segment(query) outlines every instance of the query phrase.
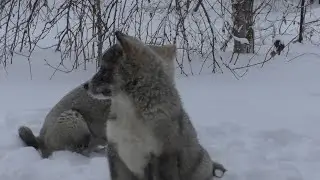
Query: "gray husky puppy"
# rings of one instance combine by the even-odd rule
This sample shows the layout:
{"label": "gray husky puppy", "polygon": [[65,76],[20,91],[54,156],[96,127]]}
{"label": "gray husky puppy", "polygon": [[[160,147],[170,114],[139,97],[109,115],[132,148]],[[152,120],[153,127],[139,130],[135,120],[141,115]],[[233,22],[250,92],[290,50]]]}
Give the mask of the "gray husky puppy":
{"label": "gray husky puppy", "polygon": [[[41,152],[42,157],[46,158],[51,155],[53,151],[62,150],[68,150],[86,155],[92,151],[97,149],[97,146],[104,146],[108,143],[106,141],[105,124],[108,118],[110,107],[110,100],[101,100],[93,98],[88,95],[82,84],[81,84],[63,97],[51,110],[47,115],[39,134],[36,138],[31,129],[25,126],[21,126],[18,131],[19,136],[27,146],[32,146]],[[174,61],[176,54],[176,45],[163,45],[165,46],[147,45],[163,59],[162,63],[165,68],[168,75],[173,81],[174,77]],[[103,61],[119,61],[123,58],[122,53],[119,54],[120,45],[113,45],[103,53]]]}
{"label": "gray husky puppy", "polygon": [[109,116],[106,127],[106,136],[108,140],[108,157],[111,176],[112,180],[138,179],[193,180],[210,180],[216,175],[215,171],[219,169],[222,174],[226,171],[221,164],[212,161],[208,153],[200,144],[195,130],[182,104],[179,93],[175,86],[174,80],[166,73],[162,57],[139,40],[118,31],[114,33],[121,47],[119,54],[123,53],[124,58],[120,59],[107,59],[102,62],[99,70],[88,83],[83,86],[88,90],[88,94],[97,99],[111,99],[112,101]]}

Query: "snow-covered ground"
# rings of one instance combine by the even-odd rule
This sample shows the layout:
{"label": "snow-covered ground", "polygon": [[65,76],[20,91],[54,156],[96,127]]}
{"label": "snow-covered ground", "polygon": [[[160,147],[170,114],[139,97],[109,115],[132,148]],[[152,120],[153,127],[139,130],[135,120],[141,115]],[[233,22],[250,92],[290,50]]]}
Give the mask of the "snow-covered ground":
{"label": "snow-covered ground", "polygon": [[[213,159],[225,165],[228,170],[222,180],[320,180],[320,82],[320,60],[319,47],[308,43],[302,44],[297,43],[290,46],[290,51],[287,56],[283,54],[270,61],[262,68],[256,67],[250,68],[249,73],[238,81],[228,70],[221,74],[206,74],[184,77],[177,72],[176,82],[186,109],[190,116],[198,132],[200,140],[209,152]],[[54,104],[69,91],[91,77],[95,73],[94,68],[90,66],[88,71],[77,70],[69,74],[57,73],[52,80],[48,80],[54,70],[44,64],[43,59],[52,60],[60,59],[58,55],[48,50],[34,52],[32,59],[32,68],[33,80],[31,81],[29,75],[28,62],[21,59],[15,59],[14,64],[8,67],[8,76],[0,64],[0,180],[104,180],[109,179],[108,163],[105,157],[94,155],[90,158],[66,151],[54,153],[49,159],[42,159],[34,148],[24,147],[17,134],[17,130],[20,125],[28,125],[35,133],[39,132],[46,114]],[[263,61],[265,53],[272,43],[267,39],[265,44],[255,58],[259,62]],[[297,29],[293,28],[290,36],[280,38],[288,43],[296,33]],[[241,56],[239,62],[250,57]],[[267,26],[267,22],[261,21],[261,25]],[[318,43],[318,36],[312,40]],[[227,52],[221,56],[229,57]],[[264,44],[258,40],[257,44]],[[200,60],[195,62],[199,66]]]}
{"label": "snow-covered ground", "polygon": [[[230,180],[320,180],[320,110],[320,86],[319,82],[320,70],[320,59],[314,55],[306,55],[289,62],[284,56],[278,57],[263,68],[252,68],[245,78],[237,80],[229,74],[214,75],[202,75],[190,77],[184,77],[177,75],[176,81],[185,106],[199,134],[200,140],[210,153],[212,158],[224,164],[228,170],[223,179]],[[50,108],[65,94],[80,83],[90,78],[94,71],[76,72],[69,74],[57,74],[53,80],[48,80],[53,70],[42,65],[42,61],[38,60],[33,64],[34,80],[30,81],[28,75],[28,70],[22,62],[10,66],[9,76],[4,77],[2,72],[0,83],[0,180],[55,180],[59,179],[68,180],[103,180],[109,178],[107,158],[95,155],[89,158],[70,152],[57,152],[48,159],[41,159],[37,151],[29,147],[24,147],[17,135],[18,126],[24,124],[29,125],[37,134],[40,129],[44,117]],[[311,51],[314,46],[297,44],[292,47],[297,49],[305,48]]]}

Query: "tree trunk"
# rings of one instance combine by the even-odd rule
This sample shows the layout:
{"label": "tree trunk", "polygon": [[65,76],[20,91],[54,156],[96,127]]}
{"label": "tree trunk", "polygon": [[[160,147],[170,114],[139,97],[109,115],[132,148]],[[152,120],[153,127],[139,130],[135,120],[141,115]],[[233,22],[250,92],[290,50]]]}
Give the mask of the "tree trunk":
{"label": "tree trunk", "polygon": [[300,14],[300,22],[299,35],[298,42],[302,43],[303,39],[303,29],[305,14],[304,16],[305,10],[305,0],[303,0],[301,1]]}
{"label": "tree trunk", "polygon": [[[232,0],[233,22],[233,34],[236,38],[234,40],[234,50],[232,50],[236,53],[254,53],[254,40],[253,19],[253,4],[254,0]],[[249,44],[246,44],[238,40],[238,38],[246,38],[249,42]]]}

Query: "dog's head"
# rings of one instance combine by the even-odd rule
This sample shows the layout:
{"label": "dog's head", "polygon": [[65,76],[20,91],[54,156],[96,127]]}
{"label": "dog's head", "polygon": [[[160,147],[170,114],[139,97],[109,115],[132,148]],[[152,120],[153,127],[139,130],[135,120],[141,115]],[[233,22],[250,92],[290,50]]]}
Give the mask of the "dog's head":
{"label": "dog's head", "polygon": [[[129,56],[134,55],[138,53],[143,50],[144,44],[138,40],[132,37],[116,31],[116,36],[118,40],[118,44],[113,45],[109,49],[104,52],[100,65],[101,65],[97,73],[86,83],[83,86],[88,92],[91,96],[97,99],[110,99],[113,92],[121,86],[122,79],[119,75],[119,69],[121,62],[129,58],[133,58]],[[169,44],[161,46],[151,45],[146,45],[149,50],[156,54],[159,58],[166,74],[174,81],[174,61],[176,54],[176,46]],[[131,76],[128,73],[127,76]]]}
{"label": "dog's head", "polygon": [[114,84],[114,80],[116,73],[118,63],[123,57],[122,51],[121,47],[117,44],[115,44],[105,51],[102,58],[100,63],[100,67],[97,73],[87,82],[83,85],[83,86],[91,96],[97,99],[109,99],[112,95],[112,89]]}

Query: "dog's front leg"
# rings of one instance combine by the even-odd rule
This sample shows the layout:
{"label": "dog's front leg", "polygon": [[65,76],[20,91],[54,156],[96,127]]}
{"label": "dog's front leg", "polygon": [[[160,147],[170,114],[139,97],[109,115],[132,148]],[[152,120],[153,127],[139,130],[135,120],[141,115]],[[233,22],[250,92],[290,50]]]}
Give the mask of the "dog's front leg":
{"label": "dog's front leg", "polygon": [[181,162],[179,157],[179,153],[165,153],[158,157],[158,179],[165,180],[180,180],[180,170]]}
{"label": "dog's front leg", "polygon": [[151,153],[149,160],[149,161],[144,170],[144,180],[164,180],[166,179],[162,179],[160,169],[161,164],[160,163],[161,158],[156,156],[152,154]]}
{"label": "dog's front leg", "polygon": [[112,143],[108,143],[107,153],[109,165],[109,169],[111,178],[111,180],[138,180],[135,175],[131,172],[120,158],[115,148],[115,145]]}

